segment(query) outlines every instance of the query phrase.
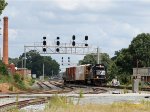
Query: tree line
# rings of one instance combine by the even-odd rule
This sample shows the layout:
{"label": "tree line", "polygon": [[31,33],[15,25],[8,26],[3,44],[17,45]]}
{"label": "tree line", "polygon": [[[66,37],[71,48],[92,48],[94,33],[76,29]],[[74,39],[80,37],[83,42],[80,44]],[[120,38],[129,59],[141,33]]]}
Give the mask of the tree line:
{"label": "tree line", "polygon": [[[123,48],[118,51],[115,51],[114,55],[115,56],[111,57],[106,53],[101,53],[101,62],[105,64],[107,68],[108,79],[110,82],[113,78],[117,77],[121,82],[122,83],[128,83],[131,81],[131,77],[133,73],[132,74],[132,69],[138,67],[150,67],[150,34],[148,33],[142,33],[140,34],[139,34],[135,37],[133,39],[128,47],[129,48]],[[96,60],[97,58],[96,56],[92,54],[89,54],[85,56],[84,59],[79,61],[80,64],[87,64],[91,63],[92,64],[96,64]]]}

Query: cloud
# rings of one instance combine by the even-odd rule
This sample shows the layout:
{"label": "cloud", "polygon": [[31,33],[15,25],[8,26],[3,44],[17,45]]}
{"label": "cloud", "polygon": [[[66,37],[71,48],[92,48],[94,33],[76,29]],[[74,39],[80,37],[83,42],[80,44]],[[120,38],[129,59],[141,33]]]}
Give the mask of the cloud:
{"label": "cloud", "polygon": [[14,29],[9,29],[9,39],[11,40],[15,40],[18,36],[18,31]]}
{"label": "cloud", "polygon": [[[149,32],[150,27],[150,13],[149,15],[150,6],[149,8],[150,3],[147,1],[137,0],[139,1],[133,0],[122,1],[116,0],[20,0],[7,0],[8,5],[4,11],[2,16],[7,15],[9,18],[9,23],[10,33],[9,33],[11,41],[10,42],[10,46],[16,46],[11,48],[10,52],[10,56],[16,57],[24,51],[23,46],[29,44],[36,42],[42,41],[42,37],[46,35],[50,44],[58,36],[60,37],[62,42],[70,42],[72,35],[76,35],[77,39],[76,42],[83,42],[85,34],[89,36],[88,43],[97,46],[101,47],[102,51],[108,53],[113,56],[114,51],[118,50],[129,45],[131,40],[139,33],[144,32]],[[15,49],[20,48],[19,51]],[[11,51],[16,51],[12,53]]]}

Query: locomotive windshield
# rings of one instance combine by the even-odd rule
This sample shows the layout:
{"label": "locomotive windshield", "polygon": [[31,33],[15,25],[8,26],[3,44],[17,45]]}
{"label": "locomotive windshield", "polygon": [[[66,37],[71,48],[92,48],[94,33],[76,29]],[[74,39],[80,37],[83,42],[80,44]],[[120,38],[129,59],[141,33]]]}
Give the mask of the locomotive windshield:
{"label": "locomotive windshield", "polygon": [[96,70],[105,70],[105,68],[103,67],[96,67]]}

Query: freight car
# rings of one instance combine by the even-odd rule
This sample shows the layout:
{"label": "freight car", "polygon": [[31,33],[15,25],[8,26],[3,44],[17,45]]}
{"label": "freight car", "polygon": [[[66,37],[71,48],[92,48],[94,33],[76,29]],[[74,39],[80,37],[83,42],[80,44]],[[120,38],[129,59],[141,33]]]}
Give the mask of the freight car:
{"label": "freight car", "polygon": [[102,86],[106,84],[106,66],[105,68],[104,64],[97,64],[92,66],[91,64],[87,64],[85,65],[81,65],[79,66],[66,68],[66,72],[64,73],[63,78],[65,83],[72,83],[85,84],[98,85]]}

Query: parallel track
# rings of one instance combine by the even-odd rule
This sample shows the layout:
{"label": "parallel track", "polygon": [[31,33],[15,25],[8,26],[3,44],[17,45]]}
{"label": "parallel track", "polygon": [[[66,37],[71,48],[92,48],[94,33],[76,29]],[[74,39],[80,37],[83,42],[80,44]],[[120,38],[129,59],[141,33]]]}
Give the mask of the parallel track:
{"label": "parallel track", "polygon": [[0,111],[9,111],[15,107],[19,109],[20,109],[27,106],[32,105],[42,104],[47,102],[50,98],[49,97],[47,98],[39,98],[27,100],[20,101],[16,101],[14,102],[2,105],[0,105]]}

